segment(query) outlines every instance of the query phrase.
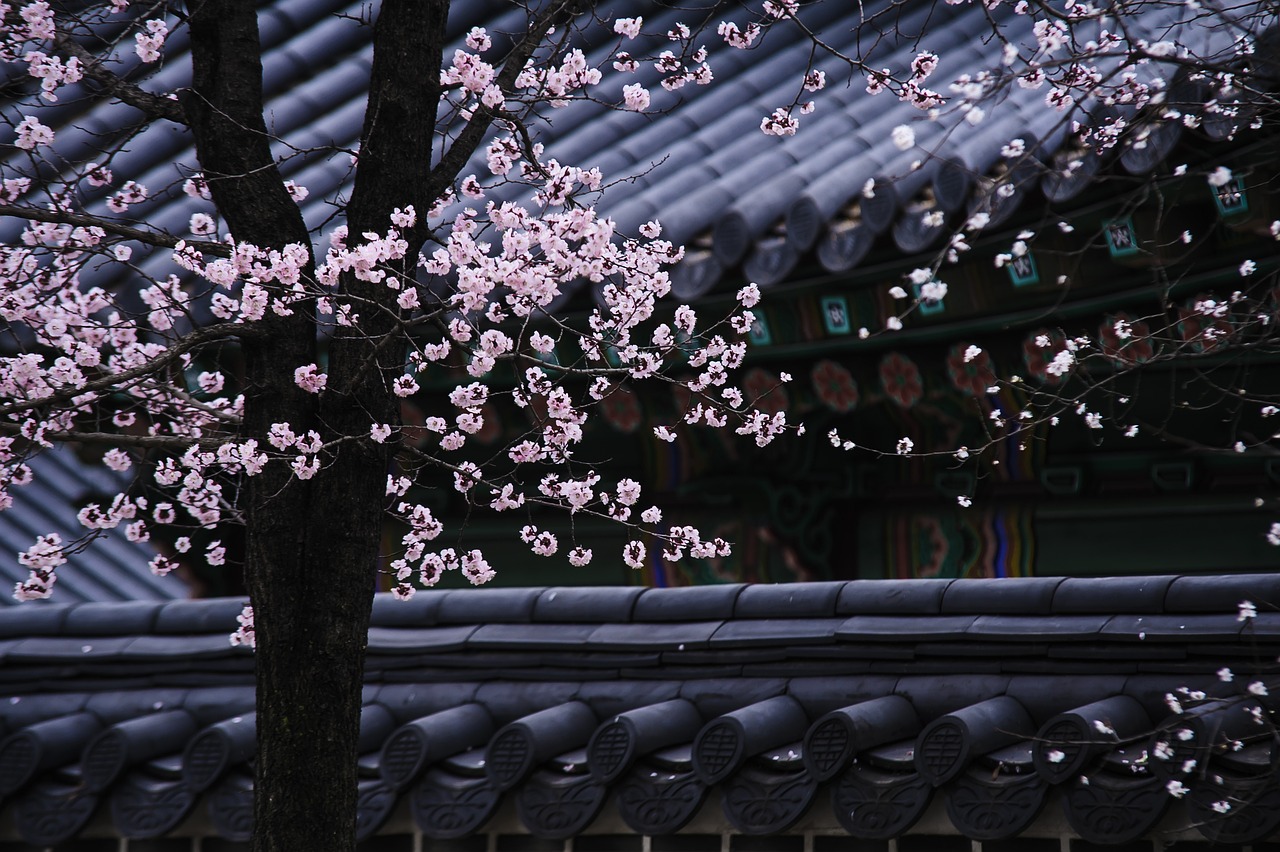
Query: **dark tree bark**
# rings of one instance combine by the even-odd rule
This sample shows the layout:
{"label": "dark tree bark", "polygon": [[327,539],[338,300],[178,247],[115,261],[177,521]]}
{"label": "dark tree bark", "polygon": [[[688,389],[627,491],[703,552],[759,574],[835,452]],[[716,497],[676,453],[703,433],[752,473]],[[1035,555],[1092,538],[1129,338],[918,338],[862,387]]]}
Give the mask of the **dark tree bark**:
{"label": "dark tree bark", "polygon": [[[341,277],[338,304],[348,303],[360,319],[354,327],[341,327],[329,344],[328,386],[320,399],[316,427],[326,442],[345,437],[312,480],[306,516],[299,525],[307,531],[295,550],[288,535],[249,550],[258,644],[259,763],[255,807],[255,852],[306,852],[354,849],[357,741],[364,653],[375,582],[387,476],[394,446],[369,440],[371,424],[398,422],[398,402],[389,385],[403,370],[405,355],[395,291],[383,284],[360,281],[350,274]],[[401,235],[409,242],[405,260],[389,273],[412,278],[426,231],[426,182],[438,94],[438,72],[447,3],[398,1],[382,3],[375,27],[372,78],[353,196],[346,213],[351,242],[366,232],[387,233],[393,208],[415,205],[420,223]]]}
{"label": "dark tree bark", "polygon": [[[247,579],[255,612],[258,728],[254,852],[347,852],[355,847],[357,745],[365,648],[378,559],[386,480],[395,446],[371,441],[370,425],[398,421],[398,401],[390,385],[403,369],[405,353],[394,289],[342,275],[336,299],[360,317],[353,327],[340,327],[328,345],[328,385],[318,398],[298,389],[293,370],[317,360],[313,305],[296,305],[292,317],[266,313],[261,337],[242,340],[247,385],[243,435],[264,441],[271,424],[285,422],[298,434],[314,428],[334,449],[322,455],[322,469],[309,481],[299,481],[280,463],[247,481]],[[401,232],[409,251],[388,273],[411,279],[427,233],[426,212],[488,132],[491,115],[476,115],[447,151],[433,154],[448,0],[383,0],[374,27],[374,61],[354,188],[345,214],[352,244],[365,232],[387,233],[394,208],[415,207],[419,222]],[[273,162],[263,112],[259,42],[255,6],[243,0],[197,0],[190,9],[194,84],[183,105],[214,200],[235,239],[268,249],[311,242],[306,227]],[[508,87],[564,4],[553,3],[510,50],[499,79]],[[304,273],[314,273],[314,257]]]}
{"label": "dark tree bark", "polygon": [[[258,732],[254,849],[258,852],[338,852],[355,848],[357,744],[364,656],[379,544],[386,475],[393,447],[368,440],[371,423],[395,423],[398,407],[388,384],[403,368],[403,345],[393,342],[399,318],[392,290],[345,276],[341,295],[360,316],[359,328],[344,329],[330,344],[329,386],[319,400],[296,387],[293,370],[316,360],[313,309],[298,304],[290,318],[267,313],[265,336],[243,342],[247,388],[243,434],[264,440],[271,423],[288,422],[296,433],[315,428],[326,441],[347,437],[311,481],[299,481],[281,464],[250,480],[247,507],[247,577],[255,610]],[[258,32],[254,3],[233,0],[202,0],[190,9],[194,83],[184,105],[214,200],[236,239],[267,248],[310,242],[306,228],[273,163],[263,113]],[[351,234],[388,230],[392,208],[414,204],[425,220],[406,235],[411,247],[398,273],[411,276],[424,235],[440,58],[447,2],[384,2],[375,29],[375,57],[361,156],[348,221]]]}

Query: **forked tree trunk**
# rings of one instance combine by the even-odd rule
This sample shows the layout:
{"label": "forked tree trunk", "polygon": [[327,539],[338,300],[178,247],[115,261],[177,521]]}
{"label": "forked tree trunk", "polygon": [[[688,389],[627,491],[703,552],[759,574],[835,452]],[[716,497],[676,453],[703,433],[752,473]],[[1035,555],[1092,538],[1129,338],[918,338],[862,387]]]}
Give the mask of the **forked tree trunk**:
{"label": "forked tree trunk", "polygon": [[[396,423],[397,406],[388,384],[403,369],[404,345],[392,342],[399,320],[392,291],[345,276],[342,293],[359,297],[360,328],[345,330],[329,345],[329,387],[318,400],[294,384],[294,369],[317,360],[312,306],[298,304],[290,318],[267,312],[264,337],[244,340],[246,392],[244,435],[264,442],[271,423],[287,422],[296,433],[315,428],[326,440],[355,436],[322,456],[322,470],[307,482],[296,480],[285,463],[275,463],[249,481],[246,502],[248,581],[255,610],[258,735],[253,847],[256,852],[350,852],[355,846],[357,744],[365,646],[378,556],[387,471],[393,447],[368,440],[372,423]],[[268,249],[311,240],[273,162],[263,112],[256,6],[247,0],[198,0],[191,4],[193,87],[184,102],[202,168],[218,208],[235,238]],[[404,235],[411,247],[400,273],[411,276],[426,230],[432,140],[438,100],[438,73],[447,7],[445,0],[386,0],[379,9],[370,95],[356,182],[347,217],[351,235],[388,231],[392,209],[414,204],[423,222]]]}

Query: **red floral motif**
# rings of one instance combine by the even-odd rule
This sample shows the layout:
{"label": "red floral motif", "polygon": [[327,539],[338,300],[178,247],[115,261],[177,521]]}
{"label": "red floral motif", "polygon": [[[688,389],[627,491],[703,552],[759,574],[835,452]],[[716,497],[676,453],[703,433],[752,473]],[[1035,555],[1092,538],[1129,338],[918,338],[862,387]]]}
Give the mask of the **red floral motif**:
{"label": "red floral motif", "polygon": [[826,406],[839,413],[845,413],[854,409],[858,403],[859,395],[856,383],[849,371],[839,363],[828,359],[816,362],[811,371],[811,380],[818,397]]}
{"label": "red floral motif", "polygon": [[954,387],[965,395],[976,397],[984,396],[989,388],[996,383],[996,373],[989,353],[983,350],[966,362],[965,355],[970,346],[968,342],[960,342],[952,347],[947,358],[948,375]]}
{"label": "red floral motif", "polygon": [[629,434],[635,431],[640,425],[642,418],[642,413],[639,403],[634,394],[625,388],[615,387],[600,401],[599,406],[604,419],[618,431]]}
{"label": "red floral motif", "polygon": [[1234,330],[1223,301],[1210,293],[1201,293],[1190,299],[1179,310],[1179,331],[1183,340],[1196,352],[1209,352],[1215,350],[1230,338]]}
{"label": "red floral motif", "polygon": [[[1058,353],[1066,348],[1065,337],[1061,332],[1045,328],[1040,328],[1030,333],[1025,339],[1022,347],[1024,362],[1031,377],[1043,384],[1054,385],[1061,384],[1066,376],[1050,374],[1047,369]],[[1045,340],[1049,341],[1047,347],[1039,344]]]}
{"label": "red floral motif", "polygon": [[743,392],[749,405],[755,400],[754,407],[764,413],[771,415],[787,409],[789,402],[789,396],[776,375],[762,368],[756,367],[747,371],[743,381]]}
{"label": "red floral motif", "polygon": [[888,354],[880,361],[879,370],[881,384],[888,397],[901,407],[910,408],[923,397],[923,383],[919,369],[910,358],[897,352]]}
{"label": "red floral motif", "polygon": [[[1134,365],[1144,363],[1150,360],[1154,353],[1154,349],[1150,340],[1150,328],[1146,322],[1134,319],[1124,311],[1106,316],[1099,328],[1098,335],[1101,349],[1104,354],[1122,365]],[[1117,327],[1127,330],[1128,336],[1122,337]]]}

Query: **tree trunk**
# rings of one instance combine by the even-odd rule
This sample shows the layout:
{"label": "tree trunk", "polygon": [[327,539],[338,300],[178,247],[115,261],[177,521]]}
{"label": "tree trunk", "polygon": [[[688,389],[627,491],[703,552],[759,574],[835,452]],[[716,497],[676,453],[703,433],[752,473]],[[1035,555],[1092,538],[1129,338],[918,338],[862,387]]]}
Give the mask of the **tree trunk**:
{"label": "tree trunk", "polygon": [[[298,435],[315,428],[326,441],[349,438],[321,456],[322,468],[310,481],[299,481],[284,462],[273,463],[246,484],[247,577],[255,612],[258,750],[255,787],[254,852],[346,852],[355,848],[356,768],[364,657],[392,445],[368,439],[373,423],[397,423],[398,404],[389,384],[403,369],[403,343],[394,342],[400,315],[391,289],[343,276],[338,302],[351,301],[360,319],[358,328],[342,328],[329,347],[329,385],[319,399],[297,388],[293,370],[316,361],[314,307],[298,304],[290,318],[267,312],[264,338],[244,341],[246,394],[243,436],[264,442],[271,423],[287,422]],[[263,114],[258,31],[254,4],[235,0],[202,0],[190,10],[194,85],[184,104],[213,198],[235,238],[267,249],[311,241],[272,161]],[[447,2],[383,2],[375,29],[375,56],[360,160],[347,224],[355,242],[364,231],[387,232],[393,208],[415,205],[421,222],[404,235],[411,247],[397,273],[412,278],[432,196],[428,188]]]}

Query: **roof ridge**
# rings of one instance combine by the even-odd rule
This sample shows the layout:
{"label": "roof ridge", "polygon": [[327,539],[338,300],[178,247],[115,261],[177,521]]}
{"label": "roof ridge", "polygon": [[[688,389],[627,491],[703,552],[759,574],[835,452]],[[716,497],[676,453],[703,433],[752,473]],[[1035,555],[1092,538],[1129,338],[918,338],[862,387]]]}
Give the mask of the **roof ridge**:
{"label": "roof ridge", "polygon": [[[800,583],[742,584],[656,588],[633,586],[570,586],[425,590],[408,601],[395,600],[389,592],[376,595],[371,624],[377,628],[416,628],[470,624],[610,624],[718,621],[836,619],[864,616],[883,618],[945,616],[1058,617],[1062,616],[1235,615],[1244,600],[1253,603],[1257,612],[1280,612],[1280,573],[1237,573],[1208,575],[1137,575],[1090,577],[948,578],[918,580],[868,579]],[[230,632],[248,598],[235,596],[175,601],[34,603],[0,609],[0,638],[47,636],[178,635]]]}

